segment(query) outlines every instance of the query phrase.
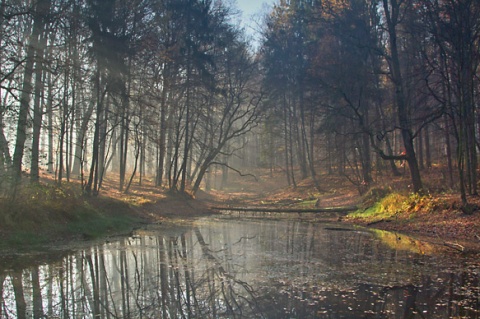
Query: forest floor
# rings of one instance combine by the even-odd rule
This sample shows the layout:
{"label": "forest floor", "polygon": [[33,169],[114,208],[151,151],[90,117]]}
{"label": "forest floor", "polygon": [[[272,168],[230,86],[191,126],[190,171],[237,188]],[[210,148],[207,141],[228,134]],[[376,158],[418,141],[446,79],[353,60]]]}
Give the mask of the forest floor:
{"label": "forest floor", "polygon": [[[29,206],[23,208],[17,220],[32,220],[27,228],[31,231],[52,233],[53,226],[46,230],[42,225],[51,221],[55,224],[69,224],[73,222],[86,223],[76,227],[74,232],[71,226],[54,232],[55,240],[76,239],[87,239],[94,235],[90,234],[91,227],[86,220],[90,215],[70,213],[79,205],[101,212],[102,219],[106,216],[104,228],[99,227],[98,232],[108,235],[122,230],[127,231],[129,226],[140,223],[161,223],[168,220],[185,220],[216,213],[211,207],[257,207],[280,208],[321,208],[355,206],[366,210],[382,198],[373,196],[377,189],[402,194],[410,201],[405,205],[397,207],[394,214],[384,215],[353,214],[337,216],[343,222],[373,228],[398,232],[442,243],[455,249],[480,252],[480,213],[478,209],[467,215],[462,212],[459,194],[445,187],[444,174],[440,168],[433,168],[423,172],[424,183],[429,193],[422,197],[415,197],[412,202],[408,174],[399,177],[385,176],[377,176],[372,191],[363,196],[359,194],[358,189],[344,177],[324,174],[318,176],[320,191],[315,187],[313,181],[309,179],[297,182],[296,187],[288,186],[282,172],[256,171],[254,177],[229,175],[229,186],[220,190],[200,191],[194,196],[174,194],[154,187],[152,180],[144,179],[143,186],[133,185],[128,195],[117,189],[118,181],[107,178],[102,187],[100,196],[86,199],[73,196],[64,189],[61,196],[48,194],[51,205],[42,210],[39,203],[19,198],[21,202],[30,202]],[[0,222],[0,239],[10,238],[15,229],[15,221]],[[47,189],[34,196],[29,192],[29,198],[38,197],[40,201],[47,201],[41,197],[47,192],[51,194],[57,192]],[[480,198],[471,196],[468,201],[480,208]],[[42,181],[49,180],[49,176],[43,176]],[[123,216],[127,220],[115,220]]]}

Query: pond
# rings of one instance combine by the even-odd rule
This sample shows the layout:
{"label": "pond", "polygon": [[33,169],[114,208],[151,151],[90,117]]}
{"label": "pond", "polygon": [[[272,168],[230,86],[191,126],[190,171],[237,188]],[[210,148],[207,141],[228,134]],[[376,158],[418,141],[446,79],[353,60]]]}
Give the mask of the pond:
{"label": "pond", "polygon": [[290,219],[242,218],[215,216],[184,223],[180,228],[177,224],[152,226],[123,238],[117,238],[91,245],[34,256],[35,261],[19,266],[20,260],[26,260],[28,256],[5,257],[0,264],[0,318],[462,318],[479,318],[479,264],[475,258],[437,250],[441,247],[396,234],[349,227],[342,224]]}

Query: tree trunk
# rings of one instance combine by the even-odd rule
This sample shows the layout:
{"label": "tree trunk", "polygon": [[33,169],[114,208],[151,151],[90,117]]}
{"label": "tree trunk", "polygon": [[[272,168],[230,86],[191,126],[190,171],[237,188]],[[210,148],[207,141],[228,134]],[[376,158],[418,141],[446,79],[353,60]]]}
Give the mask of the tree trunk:
{"label": "tree trunk", "polygon": [[[10,153],[9,151],[8,142],[5,136],[3,128],[3,116],[0,111],[0,168],[3,172],[4,168],[6,170],[10,167],[11,161]],[[3,176],[2,174],[2,178],[3,180]]]}
{"label": "tree trunk", "polygon": [[164,170],[166,150],[166,142],[167,128],[166,124],[167,100],[167,91],[169,87],[169,68],[168,63],[164,70],[163,83],[161,99],[160,108],[160,132],[158,148],[159,148],[156,175],[156,180],[155,184],[157,187],[161,187],[163,183]]}
{"label": "tree trunk", "polygon": [[43,69],[43,63],[47,38],[45,32],[41,32],[39,44],[36,50],[35,75],[34,107],[33,108],[33,126],[32,141],[31,160],[30,177],[32,182],[39,182],[40,137],[43,113],[43,98],[44,86],[43,84],[45,79]]}
{"label": "tree trunk", "polygon": [[444,115],[445,135],[446,153],[448,172],[448,179],[449,185],[451,188],[454,186],[453,175],[452,151],[451,148],[450,129],[450,125],[449,121],[448,116],[447,114]]}
{"label": "tree trunk", "polygon": [[30,103],[32,91],[32,87],[33,67],[35,59],[35,53],[39,43],[39,37],[44,31],[46,21],[46,17],[50,9],[51,0],[39,0],[36,6],[34,16],[34,20],[32,32],[29,38],[29,42],[26,53],[26,60],[23,78],[23,83],[20,98],[20,106],[17,124],[15,147],[13,158],[13,171],[14,175],[17,179],[21,178],[23,155],[24,157],[24,149],[27,136],[27,132],[28,116],[30,108]]}
{"label": "tree trunk", "polygon": [[92,150],[92,154],[89,175],[87,183],[85,189],[86,195],[92,195],[96,196],[98,193],[98,175],[99,153],[100,133],[103,110],[103,102],[104,94],[101,89],[101,69],[99,65],[97,65],[97,70],[95,76],[95,90],[96,112],[96,116],[93,141],[91,146]]}
{"label": "tree trunk", "polygon": [[69,67],[65,68],[64,83],[64,90],[63,95],[64,93],[62,104],[62,117],[60,133],[59,140],[59,149],[58,154],[59,158],[58,163],[59,161],[58,168],[58,175],[57,182],[60,184],[63,178],[63,174],[65,170],[64,163],[65,158],[64,149],[65,140],[68,114],[68,103],[69,99],[68,96],[70,77]]}
{"label": "tree trunk", "polygon": [[135,147],[134,166],[133,171],[127,184],[125,188],[124,193],[127,194],[131,186],[133,180],[136,174],[138,166],[138,162],[141,149],[142,149],[142,145],[140,139],[138,128],[136,128],[135,131]]}
{"label": "tree trunk", "polygon": [[419,170],[423,170],[425,169],[424,160],[424,146],[423,133],[421,130],[418,135],[418,141],[416,145],[417,146],[417,150],[416,152],[418,155]]}
{"label": "tree trunk", "polygon": [[400,4],[395,0],[383,0],[383,6],[385,13],[389,37],[389,45],[391,56],[390,66],[392,79],[395,89],[395,97],[400,128],[403,141],[403,145],[406,153],[406,159],[409,166],[410,173],[413,186],[413,191],[417,193],[421,191],[423,187],[419,168],[415,152],[413,140],[412,125],[408,115],[407,105],[404,90],[404,85],[401,70],[397,44],[397,34],[396,27],[399,20],[400,9]]}
{"label": "tree trunk", "polygon": [[[128,152],[129,126],[129,119],[128,102],[124,100],[124,105],[122,106],[123,110],[123,114],[121,117],[120,143],[120,161],[119,184],[119,190],[123,192],[124,186],[127,166]],[[124,99],[128,99],[126,96]]]}
{"label": "tree trunk", "polygon": [[186,83],[187,87],[186,100],[186,105],[185,126],[184,143],[183,156],[181,168],[181,172],[180,191],[185,192],[186,187],[187,171],[187,167],[189,155],[189,148],[190,126],[190,87],[190,73],[191,75],[190,66],[190,62],[188,62],[187,71],[187,78]]}
{"label": "tree trunk", "polygon": [[[76,131],[76,140],[74,157],[74,161],[72,169],[72,174],[79,176],[82,174],[81,170],[82,166],[84,147],[83,149],[86,134],[88,128],[88,124],[90,121],[94,111],[95,105],[93,101],[91,101],[88,106],[86,110],[82,110],[78,107],[75,113],[76,113],[77,120]],[[77,105],[81,105],[79,102]]]}
{"label": "tree trunk", "polygon": [[308,177],[307,161],[305,147],[304,134],[302,133],[303,127],[301,120],[298,119],[298,112],[297,108],[298,108],[297,104],[294,99],[291,103],[292,108],[293,122],[293,130],[295,138],[294,140],[295,142],[296,152],[298,163],[300,167],[301,179],[304,179]]}
{"label": "tree trunk", "polygon": [[287,109],[285,95],[283,101],[284,103],[283,108],[284,140],[284,150],[285,166],[285,170],[288,186],[292,184],[290,171],[289,156],[289,138],[288,111]]}
{"label": "tree trunk", "polygon": [[293,187],[295,188],[297,187],[295,175],[294,164],[294,153],[293,148],[294,150],[294,144],[293,140],[294,136],[294,126],[292,117],[289,116],[288,129],[288,138],[289,166],[289,170]]}
{"label": "tree trunk", "polygon": [[48,151],[48,172],[53,174],[54,170],[55,157],[54,150],[54,143],[53,120],[53,103],[52,80],[52,76],[50,72],[47,79],[48,87],[48,95],[46,108],[47,112],[47,117]]}
{"label": "tree trunk", "polygon": [[107,152],[106,148],[107,142],[107,129],[110,104],[110,96],[107,96],[104,105],[103,117],[101,122],[100,129],[99,145],[98,166],[99,176],[98,189],[102,187],[103,179],[106,174],[107,165],[106,160]]}
{"label": "tree trunk", "polygon": [[425,160],[426,166],[427,168],[431,168],[432,166],[431,147],[430,142],[430,125],[427,124],[425,127],[424,135],[425,149]]}

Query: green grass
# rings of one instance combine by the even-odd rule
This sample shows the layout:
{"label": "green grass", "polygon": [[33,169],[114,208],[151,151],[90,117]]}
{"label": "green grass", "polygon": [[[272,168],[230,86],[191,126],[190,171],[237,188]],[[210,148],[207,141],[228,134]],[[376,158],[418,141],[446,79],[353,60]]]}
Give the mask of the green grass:
{"label": "green grass", "polygon": [[374,204],[368,207],[349,214],[348,217],[355,218],[364,219],[366,222],[371,223],[382,220],[392,220],[400,217],[404,220],[412,219],[420,212],[434,212],[439,205],[439,203],[429,195],[421,195],[412,193],[412,194],[407,195],[395,192],[391,192],[382,198],[378,199]]}
{"label": "green grass", "polygon": [[112,216],[89,212],[80,214],[70,221],[57,223],[53,222],[44,223],[34,228],[27,224],[22,224],[21,226],[13,227],[4,237],[0,242],[0,250],[4,250],[11,249],[23,251],[23,250],[42,249],[60,242],[64,243],[73,240],[90,240],[121,233],[131,230],[134,225],[139,223],[139,220],[127,215]]}
{"label": "green grass", "polygon": [[48,242],[48,237],[44,234],[40,234],[27,231],[17,231],[12,234],[3,240],[0,244],[0,249],[9,249],[22,250],[22,247],[29,247],[30,249],[34,249],[38,248],[45,243]]}
{"label": "green grass", "polygon": [[128,203],[105,198],[96,198],[92,201],[86,199],[68,185],[60,187],[49,185],[38,184],[25,186],[17,195],[15,201],[4,199],[0,201],[0,250],[25,250],[40,249],[59,242],[66,242],[77,239],[93,239],[114,234],[122,233],[129,230],[140,221],[131,214]]}
{"label": "green grass", "polygon": [[102,237],[106,235],[122,232],[128,230],[135,224],[139,222],[139,220],[127,215],[122,214],[117,216],[105,215],[96,212],[92,214],[91,212],[89,213],[79,214],[75,220],[68,223],[64,229],[70,234],[74,234],[85,239],[92,239]]}
{"label": "green grass", "polygon": [[376,203],[371,207],[370,207],[365,210],[358,210],[347,215],[348,217],[357,218],[367,219],[372,221],[391,218],[393,216],[391,212],[387,212],[382,209],[382,205],[380,203]]}
{"label": "green grass", "polygon": [[390,193],[375,203],[371,206],[365,209],[354,212],[347,216],[358,218],[372,219],[372,221],[384,219],[390,219],[400,212],[403,207],[403,203],[405,202],[406,198],[405,196],[397,193]]}

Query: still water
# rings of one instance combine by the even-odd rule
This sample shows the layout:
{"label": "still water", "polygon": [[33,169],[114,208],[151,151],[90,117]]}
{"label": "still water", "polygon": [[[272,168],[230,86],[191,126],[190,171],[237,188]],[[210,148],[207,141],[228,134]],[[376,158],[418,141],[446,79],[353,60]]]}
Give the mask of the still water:
{"label": "still water", "polygon": [[86,247],[79,247],[46,255],[38,255],[27,265],[20,266],[19,261],[25,257],[4,258],[0,263],[0,318],[352,318],[479,318],[479,264],[476,259],[451,252],[438,252],[439,246],[414,240],[402,235],[351,228],[341,224],[328,224],[318,221],[304,221],[280,219],[239,219],[224,217],[209,217],[186,223],[181,227],[170,225],[158,225],[124,238],[118,238]]}

